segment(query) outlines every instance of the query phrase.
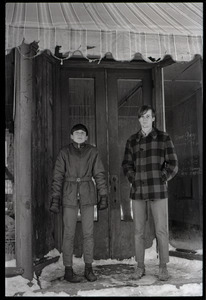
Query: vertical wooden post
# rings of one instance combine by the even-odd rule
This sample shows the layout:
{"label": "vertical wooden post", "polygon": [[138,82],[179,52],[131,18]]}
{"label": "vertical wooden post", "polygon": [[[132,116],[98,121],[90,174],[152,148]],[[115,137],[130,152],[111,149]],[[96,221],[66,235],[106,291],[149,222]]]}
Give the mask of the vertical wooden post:
{"label": "vertical wooden post", "polygon": [[199,163],[198,182],[198,191],[199,211],[199,215],[200,229],[202,232],[203,228],[203,90],[202,85],[203,79],[202,81],[203,72],[203,68],[202,70],[203,64],[202,59],[199,59],[197,63],[198,71],[199,71],[201,75],[201,79],[200,84],[201,84],[200,89],[196,92],[196,96],[197,118],[197,126],[198,134],[197,132],[198,140],[198,145],[199,159]]}
{"label": "vertical wooden post", "polygon": [[34,53],[32,46],[23,43],[19,48],[15,50],[16,62],[15,78],[16,84],[15,98],[14,129],[14,153],[15,151],[14,160],[15,196],[16,210],[15,214],[16,226],[16,261],[17,267],[23,268],[24,272],[22,276],[29,280],[33,280],[32,239],[32,192],[31,179],[32,175],[31,164],[31,122],[32,92],[32,59],[27,57],[31,57]]}
{"label": "vertical wooden post", "polygon": [[164,84],[163,71],[161,67],[154,67],[153,70],[153,80],[154,84],[153,95],[153,107],[155,108],[156,112],[156,127],[160,130],[165,130],[165,112],[164,105],[165,107],[164,98]]}
{"label": "vertical wooden post", "polygon": [[[59,84],[55,84],[55,92],[53,108],[54,114],[54,135],[53,152],[54,159],[56,159],[57,155],[59,151],[60,147],[62,147],[62,133],[60,128],[62,115],[61,116],[62,103],[62,99],[59,97],[60,93],[60,88]],[[63,221],[62,215],[63,217],[62,211],[62,207],[61,210],[59,214],[54,217],[54,238],[55,248],[60,252],[62,252],[62,240],[63,224],[62,219]],[[60,71],[59,66],[55,66],[55,70],[54,74],[55,78],[54,82],[57,83],[57,82],[61,82],[60,75]]]}

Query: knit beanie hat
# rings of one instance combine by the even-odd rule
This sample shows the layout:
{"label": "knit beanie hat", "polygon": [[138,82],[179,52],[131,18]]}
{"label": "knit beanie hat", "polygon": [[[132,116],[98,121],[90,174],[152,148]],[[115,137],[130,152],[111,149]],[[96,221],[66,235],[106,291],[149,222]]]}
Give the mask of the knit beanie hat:
{"label": "knit beanie hat", "polygon": [[77,124],[73,126],[71,130],[71,133],[72,135],[74,131],[81,130],[85,132],[86,132],[86,136],[88,136],[88,130],[85,125],[81,124]]}

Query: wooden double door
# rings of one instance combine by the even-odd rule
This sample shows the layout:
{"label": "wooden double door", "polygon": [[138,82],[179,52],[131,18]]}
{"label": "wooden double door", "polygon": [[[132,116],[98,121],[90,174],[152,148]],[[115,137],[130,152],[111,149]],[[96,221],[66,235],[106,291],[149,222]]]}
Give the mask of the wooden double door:
{"label": "wooden double door", "polygon": [[[70,130],[73,125],[77,123],[82,123],[87,126],[89,133],[89,138],[88,142],[98,147],[105,168],[109,194],[109,206],[107,210],[98,211],[95,206],[94,223],[94,239],[95,243],[94,252],[94,259],[104,259],[108,258],[117,259],[124,259],[134,256],[133,219],[131,206],[131,202],[129,198],[129,183],[123,174],[121,165],[127,138],[139,129],[137,114],[138,107],[144,104],[151,104],[152,100],[152,86],[151,69],[145,70],[111,69],[103,68],[96,69],[66,68],[61,69],[60,76],[61,80],[60,89],[60,100],[56,108],[56,115],[55,120],[57,136],[54,141],[56,151],[64,145],[70,142]],[[82,240],[81,217],[79,214],[76,230],[74,252],[77,257],[81,257],[83,250]],[[62,219],[59,215],[56,221],[59,234],[58,237],[59,248],[61,248],[63,229]]]}

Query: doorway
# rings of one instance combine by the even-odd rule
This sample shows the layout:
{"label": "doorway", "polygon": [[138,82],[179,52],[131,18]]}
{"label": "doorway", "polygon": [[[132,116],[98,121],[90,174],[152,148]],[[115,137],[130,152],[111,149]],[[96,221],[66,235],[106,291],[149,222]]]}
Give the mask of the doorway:
{"label": "doorway", "polygon": [[[88,128],[89,134],[88,142],[95,146],[97,146],[105,168],[109,192],[109,206],[107,210],[99,211],[95,208],[94,222],[94,240],[95,244],[94,251],[94,259],[124,259],[134,256],[133,225],[133,219],[131,207],[131,201],[129,198],[129,183],[123,174],[121,166],[126,142],[130,135],[135,133],[139,128],[137,116],[137,108],[143,104],[152,104],[152,78],[151,69],[145,70],[112,69],[98,68],[100,69],[61,68],[60,76],[61,80],[60,91],[61,91],[60,104],[55,111],[55,129],[58,134],[58,138],[54,142],[56,143],[55,148],[59,149],[70,142],[70,128],[77,123],[83,123]],[[80,215],[77,223],[74,249],[74,253],[77,257],[81,257],[83,252],[81,221]],[[57,222],[59,241],[59,249],[61,249],[63,229],[62,218],[58,217]]]}

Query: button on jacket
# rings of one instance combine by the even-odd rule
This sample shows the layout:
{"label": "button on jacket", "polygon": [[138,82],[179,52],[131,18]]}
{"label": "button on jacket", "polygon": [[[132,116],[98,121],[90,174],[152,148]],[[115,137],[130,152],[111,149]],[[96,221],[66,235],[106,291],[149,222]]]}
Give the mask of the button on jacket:
{"label": "button on jacket", "polygon": [[[62,198],[63,207],[69,207],[78,205],[78,201],[80,201],[81,205],[95,205],[97,202],[97,198],[96,187],[100,196],[107,195],[107,189],[105,177],[105,171],[98,152],[97,148],[89,144],[81,144],[80,148],[78,148],[76,143],[74,142],[67,146],[63,147],[60,151],[57,157],[53,173],[53,178],[51,190],[52,192],[52,198]],[[96,188],[93,180],[95,180]]]}
{"label": "button on jacket", "polygon": [[178,162],[173,143],[170,137],[167,133],[154,128],[147,136],[143,136],[141,129],[127,140],[122,165],[124,173],[132,185],[130,192],[130,198],[134,200],[151,200],[168,198],[167,181],[171,180],[178,172]]}

